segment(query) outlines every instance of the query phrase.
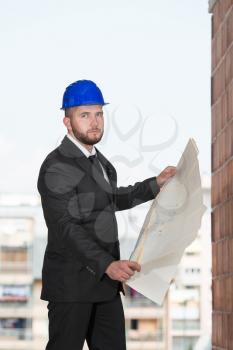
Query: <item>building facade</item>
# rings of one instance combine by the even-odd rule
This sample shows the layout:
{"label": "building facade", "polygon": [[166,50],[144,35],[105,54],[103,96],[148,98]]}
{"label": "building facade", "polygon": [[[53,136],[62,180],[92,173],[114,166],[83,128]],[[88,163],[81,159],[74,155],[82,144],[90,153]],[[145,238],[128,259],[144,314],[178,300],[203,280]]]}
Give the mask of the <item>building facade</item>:
{"label": "building facade", "polygon": [[211,103],[212,125],[211,137],[212,149],[212,260],[212,277],[213,311],[212,318],[213,322],[212,335],[212,339],[213,349],[233,349],[233,0],[213,0],[209,2],[209,10],[212,14],[212,57],[211,80]]}
{"label": "building facade", "polygon": [[[9,196],[1,196],[0,201],[0,329],[0,350],[37,350],[45,348],[48,337],[48,327],[47,302],[40,299],[41,285],[41,272],[44,253],[47,241],[47,230],[44,222],[39,197],[28,198]],[[168,350],[185,349],[205,350],[203,335],[210,335],[210,242],[209,211],[204,214],[202,227],[196,240],[186,250],[178,271],[176,278],[162,306],[157,305],[125,285],[126,296],[122,298],[124,306],[126,323],[127,345],[127,350],[146,350],[155,349]],[[136,241],[136,236],[124,238],[121,243],[122,258],[128,258]],[[139,228],[140,224],[136,219],[142,222],[149,207],[148,203],[145,208],[144,214],[132,210],[124,213]],[[209,208],[210,194],[210,187],[204,189],[205,204]]]}
{"label": "building facade", "polygon": [[[36,238],[39,233],[41,218],[40,214],[41,210],[40,203],[37,197],[33,196],[0,195],[0,200],[0,350],[31,350],[42,349],[47,335],[46,323],[46,309],[42,308],[42,303],[35,292],[34,265],[36,261],[40,265],[34,253]],[[37,327],[42,316],[44,326]],[[41,328],[44,332],[41,338]]]}
{"label": "building facade", "polygon": [[187,350],[191,349],[196,350],[201,350],[210,349],[211,339],[211,256],[210,201],[210,185],[207,177],[203,181],[204,204],[206,205],[207,209],[202,219],[202,224],[197,236],[191,245],[186,248],[184,255],[179,265],[177,275],[173,284],[170,289],[170,307],[171,326],[172,350]]}

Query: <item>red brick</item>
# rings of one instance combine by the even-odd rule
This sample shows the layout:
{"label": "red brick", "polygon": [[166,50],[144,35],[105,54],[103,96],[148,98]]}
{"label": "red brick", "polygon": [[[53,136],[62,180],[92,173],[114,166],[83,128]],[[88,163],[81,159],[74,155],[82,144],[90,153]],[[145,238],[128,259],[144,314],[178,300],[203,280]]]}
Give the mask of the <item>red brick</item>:
{"label": "red brick", "polygon": [[[217,244],[217,271],[218,275],[222,275],[223,271],[223,256],[222,254],[223,250],[223,246],[222,241],[219,241]],[[222,300],[220,300],[220,306],[219,306],[221,309],[222,305]],[[219,283],[221,284],[221,279]]]}
{"label": "red brick", "polygon": [[[228,242],[229,246],[229,271],[232,275],[233,273],[233,238],[230,238]],[[233,294],[233,289],[232,292]]]}
{"label": "red brick", "polygon": [[229,158],[233,156],[233,119],[232,119],[228,127],[230,135],[230,142],[229,140],[230,144],[230,154]]}
{"label": "red brick", "polygon": [[221,346],[222,342],[222,315],[220,312],[218,315],[218,322],[217,337],[217,345],[220,346]]}
{"label": "red brick", "polygon": [[221,27],[222,35],[222,55],[224,55],[227,49],[227,24],[225,20],[224,21],[222,24],[222,29]]}
{"label": "red brick", "polygon": [[225,60],[223,60],[220,65],[215,72],[212,78],[212,103],[215,103],[219,97],[220,97],[224,90],[225,86]]}
{"label": "red brick", "polygon": [[212,276],[215,277],[217,276],[217,245],[216,243],[212,243]]}
{"label": "red brick", "polygon": [[213,142],[217,134],[217,120],[215,111],[215,107],[213,105],[212,110],[211,126],[211,141]]}
{"label": "red brick", "polygon": [[217,197],[218,201],[217,204],[219,204],[223,201],[222,194],[222,172],[221,170],[217,172],[218,176],[218,182]]}
{"label": "red brick", "polygon": [[211,58],[211,72],[213,72],[216,66],[217,59],[216,58],[216,49],[215,51],[216,43],[216,35],[213,39],[212,37],[211,45],[211,49],[212,53]]}
{"label": "red brick", "polygon": [[233,350],[233,313],[229,314],[228,315],[228,348],[226,349],[230,350]]}
{"label": "red brick", "polygon": [[215,345],[213,346],[217,345],[217,329],[218,325],[217,320],[217,315],[214,311],[212,314],[212,345]]}
{"label": "red brick", "polygon": [[213,16],[212,27],[213,35],[214,37],[221,23],[220,10],[220,1],[217,1],[215,4],[214,8],[213,9]]}
{"label": "red brick", "polygon": [[217,65],[222,57],[223,53],[223,49],[222,47],[223,43],[222,36],[222,31],[221,29],[216,33],[215,48],[214,48],[216,55],[216,65]]}
{"label": "red brick", "polygon": [[227,180],[228,186],[227,190],[228,194],[228,198],[230,198],[233,194],[233,159],[231,159],[228,163],[226,167]]}
{"label": "red brick", "polygon": [[219,93],[219,97],[225,90],[226,86],[226,79],[225,75],[226,67],[226,60],[224,59],[221,64],[220,67],[220,73],[218,74],[221,74],[221,83],[219,89],[220,89]]}
{"label": "red brick", "polygon": [[225,348],[226,349],[227,349],[227,345],[228,331],[228,320],[227,315],[225,312],[222,316],[222,334],[221,347]]}
{"label": "red brick", "polygon": [[225,294],[225,298],[226,302],[225,311],[229,312],[233,312],[233,297],[232,299],[233,291],[233,278],[232,276],[228,276],[227,278],[226,276],[226,283]]}
{"label": "red brick", "polygon": [[221,238],[224,238],[226,235],[226,211],[227,211],[226,207],[226,203],[224,203],[220,208],[220,220],[219,220],[221,223],[221,227],[220,234]]}
{"label": "red brick", "polygon": [[219,141],[220,155],[219,164],[221,167],[224,163],[226,159],[226,131],[224,130],[219,136]]}
{"label": "red brick", "polygon": [[[229,236],[232,237],[233,237],[233,214],[232,216],[233,210],[233,200],[231,197],[230,204],[230,208],[231,216],[230,214],[228,219],[229,221]],[[233,260],[233,254],[232,256],[232,262]]]}
{"label": "red brick", "polygon": [[216,206],[216,189],[215,191],[216,185],[216,173],[214,174],[212,174],[211,179],[211,206],[214,207]]}
{"label": "red brick", "polygon": [[222,128],[226,126],[227,122],[227,101],[226,94],[224,91],[224,95],[223,93],[220,103],[221,101],[221,122]]}
{"label": "red brick", "polygon": [[215,36],[220,27],[221,24],[223,19],[224,14],[223,11],[224,10],[223,6],[222,1],[217,1],[213,9],[213,27],[212,25],[213,36]]}
{"label": "red brick", "polygon": [[228,193],[227,178],[227,173],[226,168],[227,170],[227,165],[223,166],[219,172],[219,193],[219,200],[220,202],[224,202],[227,198]]}
{"label": "red brick", "polygon": [[213,10],[212,27],[212,79],[211,94],[212,116],[212,127],[211,131],[212,149],[211,161],[212,177],[211,200],[213,209],[211,214],[212,242],[212,271],[213,277],[212,284],[213,302],[212,300],[213,310],[212,339],[213,349],[220,349],[233,350],[233,43],[233,0],[218,0],[214,6]]}
{"label": "red brick", "polygon": [[216,145],[217,139],[215,139],[215,140],[211,145],[211,170],[213,173],[216,169],[217,171],[216,160],[216,156],[217,158],[216,151],[217,150]]}
{"label": "red brick", "polygon": [[219,206],[220,210],[219,209],[220,213],[220,219],[219,217],[220,226],[220,238],[221,240],[224,239],[224,238],[226,234],[226,227],[224,222],[224,218],[226,214],[226,210],[225,203],[224,203]]}
{"label": "red brick", "polygon": [[225,214],[223,219],[225,223],[225,236],[229,236],[230,232],[230,220],[229,220],[232,214],[231,211],[231,202],[229,199],[225,204]]}
{"label": "red brick", "polygon": [[227,290],[225,288],[226,284],[226,280],[224,276],[220,276],[222,277],[219,277],[219,283],[220,287],[218,288],[220,288],[219,295],[220,293],[219,299],[220,297],[219,306],[219,310],[221,311],[225,311],[226,298],[224,294],[223,295],[223,291]]}
{"label": "red brick", "polygon": [[221,321],[221,317],[220,313],[217,313],[216,318],[216,325],[217,323],[216,332],[216,345],[219,346],[220,342],[220,333]]}
{"label": "red brick", "polygon": [[220,287],[219,278],[217,278],[213,280],[213,292],[214,296],[213,301],[213,310],[215,311],[219,311],[220,309]]}
{"label": "red brick", "polygon": [[213,173],[211,181],[212,179],[211,193],[211,197],[212,207],[215,207],[217,205],[218,201],[218,173]]}
{"label": "red brick", "polygon": [[220,131],[221,131],[223,126],[222,123],[222,114],[221,116],[222,112],[221,103],[221,99],[219,99],[216,103],[216,112],[218,120],[217,127],[217,135],[218,135]]}
{"label": "red brick", "polygon": [[220,199],[221,185],[221,171],[219,171],[215,174],[215,187],[213,189],[215,197],[215,205],[218,205],[220,203]]}
{"label": "red brick", "polygon": [[229,123],[233,118],[233,83],[231,83],[228,87],[226,91],[227,93],[227,119]]}
{"label": "red brick", "polygon": [[233,44],[230,49],[226,55],[225,61],[226,60],[225,68],[225,72],[226,78],[225,76],[226,82],[226,86],[232,81],[233,77]]}
{"label": "red brick", "polygon": [[212,171],[216,171],[219,168],[220,164],[220,144],[219,146],[220,140],[218,136],[212,144],[212,152],[213,156],[212,161]]}
{"label": "red brick", "polygon": [[226,160],[228,160],[231,156],[231,128],[232,127],[228,126],[225,131],[226,135],[225,140],[225,146],[226,156]]}
{"label": "red brick", "polygon": [[229,47],[233,41],[233,5],[228,16],[226,20],[227,30],[227,47]]}
{"label": "red brick", "polygon": [[211,215],[212,225],[213,238],[213,242],[215,242],[219,240],[220,238],[220,209],[218,206],[212,213]]}
{"label": "red brick", "polygon": [[215,318],[215,322],[216,326],[215,331],[215,346],[218,346],[219,344],[219,333],[218,331],[220,326],[219,323],[219,313],[216,313]]}
{"label": "red brick", "polygon": [[214,148],[214,144],[212,141],[211,146],[211,172],[213,173],[215,171],[214,166],[214,155],[215,157]]}
{"label": "red brick", "polygon": [[226,274],[229,272],[229,268],[228,264],[229,260],[229,252],[228,239],[224,239],[222,243],[222,247],[223,261],[223,273]]}
{"label": "red brick", "polygon": [[229,9],[233,4],[233,0],[221,0],[222,2],[222,12],[225,17],[226,17],[227,13]]}

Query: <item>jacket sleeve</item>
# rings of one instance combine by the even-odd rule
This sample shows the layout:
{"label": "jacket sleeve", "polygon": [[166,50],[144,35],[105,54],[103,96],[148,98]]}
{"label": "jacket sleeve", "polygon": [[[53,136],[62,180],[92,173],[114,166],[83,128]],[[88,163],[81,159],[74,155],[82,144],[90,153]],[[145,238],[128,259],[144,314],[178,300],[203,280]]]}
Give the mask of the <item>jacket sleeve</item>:
{"label": "jacket sleeve", "polygon": [[[116,259],[102,247],[98,243],[90,232],[85,229],[79,217],[75,215],[73,206],[75,202],[76,190],[68,190],[67,181],[69,180],[69,176],[56,169],[56,171],[52,171],[48,170],[40,174],[38,181],[38,190],[41,196],[42,207],[49,233],[48,238],[48,242],[51,247],[60,247],[61,250],[65,250],[73,253],[86,267],[90,271],[94,274],[97,279],[101,279],[109,264],[116,260]],[[59,190],[46,185],[45,177],[49,178],[49,184],[59,184]]]}
{"label": "jacket sleeve", "polygon": [[126,187],[116,187],[114,194],[114,201],[115,211],[119,211],[129,209],[133,207],[148,201],[154,199],[160,191],[160,188],[157,183],[156,176],[143,180],[145,181],[137,182],[133,185],[130,185]]}

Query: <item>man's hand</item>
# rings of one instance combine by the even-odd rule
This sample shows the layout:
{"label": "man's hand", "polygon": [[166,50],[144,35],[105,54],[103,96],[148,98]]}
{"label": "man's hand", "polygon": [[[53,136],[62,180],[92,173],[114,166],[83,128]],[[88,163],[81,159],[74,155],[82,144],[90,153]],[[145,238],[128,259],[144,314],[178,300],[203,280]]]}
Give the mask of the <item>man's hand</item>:
{"label": "man's hand", "polygon": [[134,261],[122,260],[118,260],[120,261],[115,261],[111,263],[108,267],[105,272],[111,279],[121,281],[119,282],[124,282],[134,275],[135,271],[139,271],[138,272],[141,270],[141,266],[136,262]]}
{"label": "man's hand", "polygon": [[176,167],[174,166],[170,166],[166,167],[157,177],[156,180],[159,187],[162,187],[166,181],[172,177],[176,174]]}

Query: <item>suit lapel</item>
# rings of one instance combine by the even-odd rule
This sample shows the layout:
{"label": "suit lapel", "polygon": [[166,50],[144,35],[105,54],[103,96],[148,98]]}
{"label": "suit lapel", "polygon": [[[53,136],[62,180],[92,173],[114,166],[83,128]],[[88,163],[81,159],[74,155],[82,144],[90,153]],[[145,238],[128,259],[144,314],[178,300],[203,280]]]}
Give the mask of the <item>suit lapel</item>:
{"label": "suit lapel", "polygon": [[69,158],[73,158],[76,164],[83,169],[84,172],[93,178],[100,187],[111,197],[112,197],[113,188],[115,184],[114,172],[115,170],[111,164],[103,155],[100,151],[96,149],[98,158],[105,169],[109,178],[110,184],[104,178],[92,164],[81,150],[70,140],[65,136],[62,141],[61,145],[58,148],[59,152],[64,156]]}
{"label": "suit lapel", "polygon": [[97,156],[103,166],[104,167],[110,182],[111,186],[114,187],[116,186],[116,173],[115,169],[112,164],[108,161],[100,151],[95,147],[97,152]]}

